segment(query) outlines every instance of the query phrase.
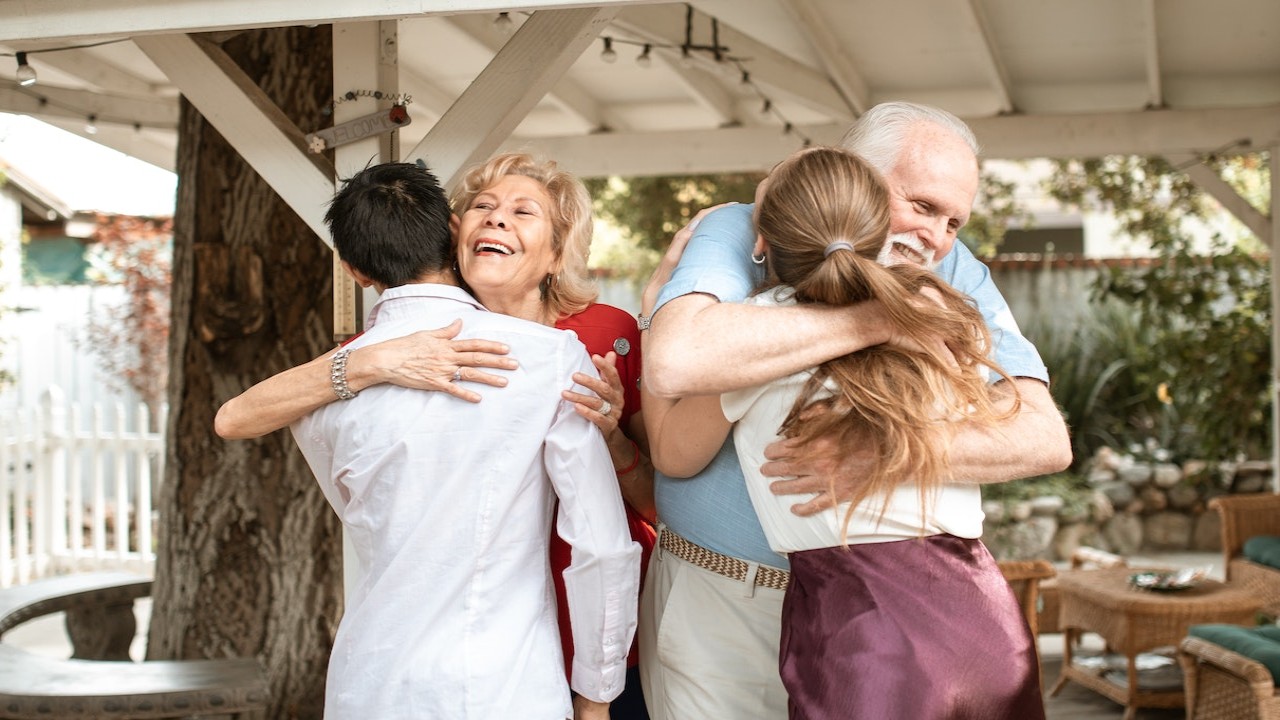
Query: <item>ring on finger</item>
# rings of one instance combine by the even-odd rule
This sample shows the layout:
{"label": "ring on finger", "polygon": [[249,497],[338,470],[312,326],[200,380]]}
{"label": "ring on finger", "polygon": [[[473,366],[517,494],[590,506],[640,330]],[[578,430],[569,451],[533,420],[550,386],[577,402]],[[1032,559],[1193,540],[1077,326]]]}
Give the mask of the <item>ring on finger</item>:
{"label": "ring on finger", "polygon": [[462,368],[458,367],[454,372],[452,376],[452,382],[456,383],[462,380]]}
{"label": "ring on finger", "polygon": [[598,411],[602,415],[607,415],[611,412],[612,404],[607,400],[602,400],[602,404]]}

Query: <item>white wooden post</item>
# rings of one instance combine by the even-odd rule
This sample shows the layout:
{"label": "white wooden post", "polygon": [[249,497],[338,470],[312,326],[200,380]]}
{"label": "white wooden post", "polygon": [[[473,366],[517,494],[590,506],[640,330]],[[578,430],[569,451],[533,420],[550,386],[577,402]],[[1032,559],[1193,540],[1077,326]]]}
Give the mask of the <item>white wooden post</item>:
{"label": "white wooden post", "polygon": [[66,547],[66,514],[67,455],[69,447],[73,446],[73,430],[68,428],[65,393],[57,385],[50,385],[41,396],[45,411],[44,447],[41,477],[36,478],[40,486],[38,497],[42,496],[44,508],[37,508],[37,528],[43,527],[43,532],[38,535],[36,552],[38,565],[37,572],[41,577],[49,571],[49,562],[63,553]]}
{"label": "white wooden post", "polygon": [[129,547],[128,537],[129,533],[128,511],[129,497],[127,462],[128,457],[126,440],[124,407],[118,401],[115,405],[115,441],[112,455],[115,466],[114,480],[115,526],[115,547],[117,558],[122,561],[127,559]]}
{"label": "white wooden post", "polygon": [[92,477],[92,494],[91,533],[94,557],[99,558],[104,557],[106,545],[105,482],[104,458],[102,452],[104,432],[101,405],[94,405],[93,412]]}
{"label": "white wooden post", "polygon": [[1271,204],[1270,211],[1271,226],[1269,238],[1262,238],[1270,243],[1271,315],[1272,389],[1272,490],[1280,494],[1280,334],[1275,330],[1280,319],[1280,144],[1270,147]]}
{"label": "white wooden post", "polygon": [[18,460],[16,451],[17,441],[10,442],[10,432],[16,429],[9,421],[7,417],[0,417],[0,587],[9,587],[15,579],[15,564],[13,560],[13,540],[15,529],[12,519],[15,508],[10,500],[16,486]]}
{"label": "white wooden post", "polygon": [[[85,509],[83,487],[83,442],[79,441],[73,444],[69,459],[68,476],[69,487],[68,492],[67,514],[69,555],[73,569],[78,570],[82,569],[82,559],[84,555],[84,513]],[[70,410],[70,427],[75,434],[82,426],[82,411],[79,403],[72,403]]]}
{"label": "white wooden post", "polygon": [[136,428],[137,440],[134,453],[138,469],[137,495],[134,514],[137,525],[137,549],[140,561],[145,565],[151,557],[152,546],[151,474],[148,431],[149,427],[149,411],[144,403],[139,403],[137,415]]}

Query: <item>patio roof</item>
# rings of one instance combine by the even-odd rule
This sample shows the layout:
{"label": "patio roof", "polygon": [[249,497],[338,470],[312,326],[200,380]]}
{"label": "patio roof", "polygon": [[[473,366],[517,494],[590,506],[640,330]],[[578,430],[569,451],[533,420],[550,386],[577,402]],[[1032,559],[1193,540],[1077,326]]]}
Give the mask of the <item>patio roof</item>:
{"label": "patio roof", "polygon": [[[0,51],[25,52],[40,81],[24,88],[0,70],[0,111],[29,114],[81,134],[92,117],[96,141],[161,166],[173,168],[179,92],[187,97],[322,238],[328,238],[320,218],[336,177],[363,166],[371,156],[425,159],[444,180],[502,148],[522,148],[546,154],[582,176],[717,172],[766,169],[805,142],[834,142],[852,119],[877,102],[899,98],[939,105],[969,121],[989,158],[1097,156],[1114,153],[1166,155],[1273,247],[1280,238],[1278,225],[1244,201],[1197,159],[1242,149],[1270,149],[1273,179],[1280,169],[1280,2],[1263,0],[693,0],[689,4],[630,0],[383,0],[376,3],[330,0],[0,0]],[[335,164],[308,151],[306,136],[329,122],[298,128],[203,33],[334,23],[335,97],[361,90],[410,96],[411,123],[397,131],[400,150],[373,138],[337,148]],[[334,107],[333,122],[351,121],[376,109],[375,101],[359,99]],[[1273,183],[1271,207],[1280,207],[1280,184]],[[503,32],[499,13],[513,22]]]}

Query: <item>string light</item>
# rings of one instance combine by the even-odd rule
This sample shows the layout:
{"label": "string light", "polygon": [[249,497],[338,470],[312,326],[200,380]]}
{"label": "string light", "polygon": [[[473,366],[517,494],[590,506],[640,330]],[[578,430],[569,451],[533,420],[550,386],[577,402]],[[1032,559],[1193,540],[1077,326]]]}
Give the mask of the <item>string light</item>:
{"label": "string light", "polygon": [[652,61],[650,53],[652,48],[651,44],[645,43],[641,54],[636,59],[636,64],[643,68],[651,67]]}
{"label": "string light", "polygon": [[90,114],[87,119],[87,122],[85,128],[85,132],[91,135],[98,133],[97,120],[97,114]]}
{"label": "string light", "polygon": [[510,35],[514,30],[514,22],[511,18],[508,12],[500,12],[493,22],[495,29],[501,34],[505,36]]}
{"label": "string light", "polygon": [[16,52],[17,66],[16,79],[21,86],[26,87],[36,84],[37,76],[35,69],[27,63],[27,52]]}
{"label": "string light", "polygon": [[600,56],[603,61],[607,63],[616,63],[618,56],[612,45],[613,38],[607,36],[603,38],[604,48]]}

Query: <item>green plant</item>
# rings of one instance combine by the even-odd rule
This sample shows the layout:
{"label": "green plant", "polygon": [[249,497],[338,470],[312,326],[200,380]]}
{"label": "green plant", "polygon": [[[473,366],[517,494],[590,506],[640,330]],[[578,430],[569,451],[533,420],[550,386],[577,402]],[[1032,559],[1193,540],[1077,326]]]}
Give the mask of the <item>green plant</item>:
{"label": "green plant", "polygon": [[[1145,333],[1142,344],[1113,359],[1124,359],[1128,381],[1139,413],[1129,416],[1134,431],[1144,431],[1181,459],[1198,458],[1213,461],[1270,455],[1270,281],[1265,262],[1254,254],[1261,245],[1245,232],[1192,233],[1190,227],[1204,227],[1214,208],[1191,180],[1159,158],[1110,157],[1101,159],[1057,161],[1058,171],[1047,186],[1052,196],[1070,205],[1103,207],[1114,213],[1124,234],[1147,242],[1159,256],[1159,261],[1133,268],[1113,267],[1101,273],[1095,286],[1095,300],[1115,300],[1130,308]],[[1226,180],[1256,203],[1270,184],[1265,154],[1213,161]]]}

